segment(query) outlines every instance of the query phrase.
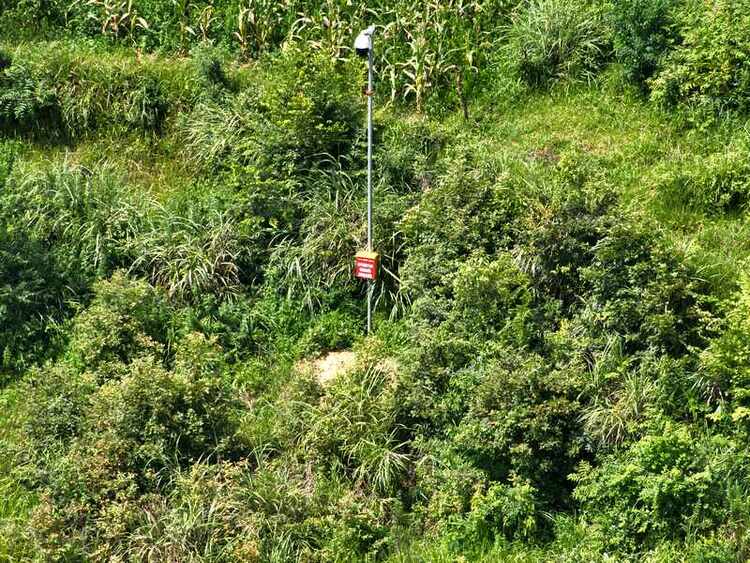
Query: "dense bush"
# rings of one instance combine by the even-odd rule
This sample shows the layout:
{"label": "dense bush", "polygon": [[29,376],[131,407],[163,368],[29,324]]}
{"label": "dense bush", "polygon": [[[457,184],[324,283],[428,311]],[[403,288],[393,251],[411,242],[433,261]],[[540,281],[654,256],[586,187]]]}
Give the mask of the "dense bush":
{"label": "dense bush", "polygon": [[[137,526],[138,518],[160,494],[169,490],[171,473],[198,461],[232,453],[233,415],[235,403],[222,376],[223,366],[219,349],[200,335],[189,335],[178,345],[173,371],[169,371],[149,353],[125,363],[100,365],[91,372],[74,372],[62,377],[53,377],[61,367],[48,368],[49,376],[40,378],[31,403],[36,415],[30,419],[29,437],[40,445],[50,443],[59,453],[55,459],[39,459],[43,499],[32,517],[32,524],[41,549],[50,557],[80,556],[84,550],[98,558],[108,559]],[[94,308],[88,314],[97,315]]]}
{"label": "dense bush", "polygon": [[750,417],[750,371],[750,342],[747,336],[747,325],[750,318],[750,304],[748,300],[749,290],[747,276],[743,274],[739,292],[724,306],[728,310],[720,333],[701,354],[701,362],[697,380],[698,387],[709,404],[724,406],[715,413],[717,420],[726,420],[730,416],[736,428],[746,433],[748,428],[747,424]]}
{"label": "dense bush", "polygon": [[684,37],[683,43],[673,51],[665,62],[663,70],[656,76],[652,84],[652,98],[658,103],[668,106],[684,105],[696,111],[700,120],[733,110],[746,111],[750,108],[750,70],[746,60],[750,52],[750,4],[745,0],[723,1],[707,4],[685,12],[681,32]]}
{"label": "dense bush", "polygon": [[674,11],[679,4],[680,0],[622,0],[612,4],[613,45],[616,58],[623,66],[627,79],[642,88],[646,88],[646,83],[660,68],[665,57],[677,43],[679,39],[677,24],[674,20]]}
{"label": "dense bush", "polygon": [[595,246],[591,264],[581,272],[587,297],[578,319],[586,328],[586,332],[600,341],[615,333],[622,338],[627,353],[647,349],[680,357],[693,347],[704,345],[713,304],[706,284],[690,267],[676,261],[673,250],[664,247],[662,242],[647,230],[639,231],[623,226],[616,226]]}
{"label": "dense bush", "polygon": [[258,73],[253,84],[229,99],[208,100],[198,105],[181,126],[188,146],[207,169],[225,169],[238,165],[253,165],[266,173],[273,171],[279,174],[308,169],[323,155],[330,155],[334,158],[347,152],[356,139],[357,130],[362,125],[361,106],[354,97],[355,89],[344,73],[338,72],[335,62],[309,51],[290,49],[273,56],[268,62],[274,70]]}
{"label": "dense bush", "polygon": [[149,199],[138,197],[119,172],[105,162],[91,168],[65,161],[19,167],[9,181],[9,188],[3,196],[8,210],[13,209],[13,221],[16,225],[25,224],[24,230],[49,248],[63,266],[72,288],[78,285],[72,280],[90,280],[96,275],[106,275],[118,267],[128,265],[123,243],[139,231],[149,207]]}
{"label": "dense bush", "polygon": [[740,212],[746,208],[750,195],[750,167],[746,159],[747,147],[742,143],[737,146],[731,146],[720,152],[688,158],[675,169],[663,169],[658,171],[656,178],[656,185],[663,209],[675,210],[712,216]]}
{"label": "dense bush", "polygon": [[[707,141],[678,129],[621,89],[561,88],[546,96],[541,87],[592,79],[610,59],[610,44],[630,79],[642,85],[701,42],[681,42],[690,17],[708,29],[729,17],[721,1],[711,23],[701,2],[455,0],[428,3],[256,2],[0,2],[0,28],[35,17],[46,32],[99,39],[19,44],[0,58],[0,122],[13,141],[0,142],[0,369],[21,380],[0,388],[0,560],[318,561],[393,560],[727,561],[747,559],[750,531],[748,491],[748,282],[733,287],[736,261],[747,256],[745,133],[719,130]],[[365,19],[377,20],[378,112],[375,117],[376,243],[383,265],[375,290],[375,332],[364,335],[364,284],[352,278],[352,256],[365,242],[364,67],[350,56],[351,35]],[[384,107],[389,89],[391,101],[414,102],[416,113]],[[469,103],[483,87],[490,89],[480,104]]]}
{"label": "dense bush", "polygon": [[28,133],[60,139],[77,139],[97,130],[102,131],[114,128],[151,134],[161,133],[168,115],[175,107],[193,103],[198,95],[198,82],[188,65],[174,66],[168,70],[148,59],[140,61],[124,60],[102,49],[89,47],[81,49],[68,42],[56,42],[41,48],[34,45],[20,47],[14,53],[10,64],[0,70],[0,129],[15,133]]}
{"label": "dense bush", "polygon": [[574,476],[577,486],[574,494],[593,521],[599,541],[609,548],[624,548],[628,550],[644,550],[665,539],[683,537],[688,533],[699,534],[717,528],[724,519],[729,508],[726,481],[745,476],[737,475],[739,456],[729,462],[738,453],[731,444],[720,438],[697,440],[686,427],[667,425],[660,433],[644,437],[619,454],[614,454],[596,468],[583,463]]}

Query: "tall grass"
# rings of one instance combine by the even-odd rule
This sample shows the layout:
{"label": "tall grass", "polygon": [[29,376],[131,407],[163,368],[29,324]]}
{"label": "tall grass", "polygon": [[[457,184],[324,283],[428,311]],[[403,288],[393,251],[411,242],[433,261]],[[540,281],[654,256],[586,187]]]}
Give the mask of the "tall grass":
{"label": "tall grass", "polygon": [[165,288],[169,296],[183,300],[197,299],[200,295],[209,293],[228,294],[237,292],[240,288],[240,256],[243,252],[243,238],[238,225],[225,213],[215,212],[201,218],[185,217],[159,206],[151,215],[143,231],[126,246],[128,251],[134,258],[130,271],[144,272],[153,284]]}

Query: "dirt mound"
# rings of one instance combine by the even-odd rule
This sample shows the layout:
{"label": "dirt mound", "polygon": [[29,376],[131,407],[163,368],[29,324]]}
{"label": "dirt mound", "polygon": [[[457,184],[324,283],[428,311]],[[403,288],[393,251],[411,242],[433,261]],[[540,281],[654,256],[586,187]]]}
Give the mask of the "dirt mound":
{"label": "dirt mound", "polygon": [[351,369],[356,364],[356,354],[351,351],[334,351],[314,360],[305,361],[303,366],[298,366],[302,369],[311,369],[315,377],[320,383],[324,385]]}

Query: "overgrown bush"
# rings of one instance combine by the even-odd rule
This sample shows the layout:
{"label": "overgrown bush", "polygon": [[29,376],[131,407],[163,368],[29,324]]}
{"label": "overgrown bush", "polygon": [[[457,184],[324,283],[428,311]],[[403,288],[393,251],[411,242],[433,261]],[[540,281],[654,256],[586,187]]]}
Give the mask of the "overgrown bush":
{"label": "overgrown bush", "polygon": [[575,320],[587,328],[583,330],[602,346],[609,335],[616,334],[622,338],[626,352],[631,353],[648,349],[679,357],[694,347],[704,345],[712,315],[713,305],[706,283],[685,264],[677,261],[673,251],[647,230],[636,230],[620,225],[613,228],[596,246],[591,264],[583,270],[582,275],[586,289],[586,302]]}
{"label": "overgrown bush", "polygon": [[695,119],[702,123],[728,111],[747,111],[750,107],[750,68],[747,62],[750,51],[750,5],[746,0],[720,0],[710,4],[702,4],[684,12],[684,20],[681,24],[681,32],[684,37],[683,43],[671,53],[665,62],[663,69],[652,82],[652,100],[667,107],[684,106],[695,112]]}
{"label": "overgrown bush", "polygon": [[455,413],[459,421],[455,428],[450,430],[453,446],[486,472],[494,480],[502,481],[512,476],[528,481],[539,490],[544,502],[558,506],[566,504],[569,488],[566,484],[567,475],[582,454],[580,436],[578,395],[582,385],[572,370],[550,371],[542,367],[538,358],[521,359],[507,358],[488,363],[484,367],[457,374],[450,386],[467,399],[467,411]]}
{"label": "overgrown bush", "polygon": [[747,334],[747,328],[750,317],[750,290],[747,277],[743,272],[739,290],[731,300],[724,304],[726,311],[721,333],[709,343],[708,347],[701,353],[700,362],[696,383],[708,403],[719,407],[714,416],[717,421],[727,422],[730,416],[734,429],[747,433],[750,416],[750,350],[750,341]]}
{"label": "overgrown bush", "polygon": [[137,194],[120,173],[105,161],[92,168],[63,161],[18,167],[8,183],[10,187],[3,196],[5,212],[14,211],[8,220],[20,226],[43,245],[47,247],[64,269],[64,275],[73,289],[97,275],[105,276],[117,268],[129,265],[124,244],[139,232],[150,206],[149,199]]}
{"label": "overgrown bush", "polygon": [[[400,272],[402,290],[419,310],[418,300],[424,299],[426,303],[432,299],[450,298],[450,285],[465,257],[473,253],[490,256],[510,243],[514,219],[517,215],[519,202],[514,192],[514,180],[504,173],[503,162],[499,166],[493,161],[481,161],[475,152],[482,149],[475,147],[446,157],[445,169],[434,186],[430,186],[417,204],[406,211],[400,225],[406,243],[405,260]],[[430,316],[440,314],[440,308],[432,306]],[[425,306],[422,310],[427,313],[431,307]]]}
{"label": "overgrown bush", "polygon": [[683,212],[715,216],[727,213],[736,213],[744,210],[750,199],[750,166],[746,160],[747,148],[744,144],[727,147],[724,151],[692,158],[688,157],[674,169],[663,169],[658,172],[655,180],[660,199],[659,204],[665,211],[669,209],[671,213]]}
{"label": "overgrown bush", "polygon": [[582,504],[584,512],[596,528],[598,540],[608,548],[618,548],[632,551],[652,547],[659,541],[684,537],[687,533],[700,534],[717,528],[726,517],[728,506],[726,483],[732,469],[729,455],[733,445],[720,438],[698,440],[685,426],[667,425],[661,433],[647,436],[620,453],[606,458],[600,466],[595,468],[586,463],[581,465],[574,476],[577,485],[574,495]]}
{"label": "overgrown bush", "polygon": [[183,122],[181,128],[192,154],[198,156],[207,169],[226,169],[236,165],[257,167],[277,177],[310,169],[326,155],[335,158],[346,153],[355,141],[362,122],[361,115],[362,105],[357,102],[352,81],[347,79],[348,72],[341,72],[331,60],[306,50],[291,48],[275,55],[260,69],[254,83],[228,101],[204,101]]}
{"label": "overgrown bush", "polygon": [[394,376],[385,365],[368,365],[363,362],[358,370],[336,379],[329,393],[323,396],[320,405],[311,410],[307,416],[304,446],[312,458],[336,474],[343,474],[367,489],[388,497],[397,491],[411,464],[407,443],[404,438],[405,429],[398,423],[395,391]]}
{"label": "overgrown bush", "polygon": [[249,261],[244,258],[250,249],[245,248],[248,242],[248,236],[236,222],[226,213],[214,211],[203,217],[182,216],[168,209],[162,208],[152,214],[148,224],[128,245],[128,251],[133,258],[132,269],[146,274],[153,283],[164,288],[170,297],[186,301],[197,300],[202,293],[229,294],[238,292],[243,273],[240,265]]}
{"label": "overgrown bush", "polygon": [[330,351],[350,348],[362,333],[362,320],[344,311],[333,311],[322,315],[314,321],[302,336],[297,345],[300,356],[317,356]]}
{"label": "overgrown bush", "polygon": [[[201,335],[190,335],[181,342],[176,354],[173,371],[168,371],[152,356],[147,355],[122,365],[117,378],[107,380],[95,371],[102,384],[75,387],[79,377],[57,382],[62,389],[71,391],[78,401],[84,400],[85,408],[72,411],[77,417],[57,434],[68,442],[60,457],[43,462],[43,499],[33,514],[32,525],[42,551],[50,557],[89,553],[104,559],[111,557],[137,526],[139,516],[162,493],[168,491],[172,472],[201,460],[231,454],[235,403],[222,376],[223,366],[219,351]],[[56,395],[49,395],[38,404],[70,404]],[[32,424],[32,437],[41,435],[35,424],[46,424],[43,420]],[[58,412],[62,417],[69,410],[63,409]]]}
{"label": "overgrown bush", "polygon": [[627,79],[642,88],[646,89],[646,83],[660,68],[664,59],[680,40],[674,13],[681,0],[623,0],[612,3],[613,46],[616,58],[623,66]]}
{"label": "overgrown bush", "polygon": [[61,41],[38,46],[34,45],[21,46],[14,52],[11,64],[0,71],[0,127],[7,132],[45,136],[65,141],[83,138],[93,131],[104,131],[114,129],[158,135],[162,133],[168,114],[176,108],[194,103],[199,93],[197,75],[187,64],[176,64],[167,70],[157,62],[149,59],[138,61],[120,58],[117,54],[99,48],[85,47]]}

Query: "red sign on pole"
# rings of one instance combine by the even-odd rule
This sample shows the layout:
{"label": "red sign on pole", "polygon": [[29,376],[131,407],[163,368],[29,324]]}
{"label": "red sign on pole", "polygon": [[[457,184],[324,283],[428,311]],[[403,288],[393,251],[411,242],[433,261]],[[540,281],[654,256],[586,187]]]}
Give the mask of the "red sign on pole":
{"label": "red sign on pole", "polygon": [[379,260],[379,253],[362,251],[356,254],[355,261],[354,276],[360,279],[371,280],[377,279]]}

